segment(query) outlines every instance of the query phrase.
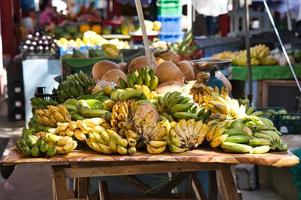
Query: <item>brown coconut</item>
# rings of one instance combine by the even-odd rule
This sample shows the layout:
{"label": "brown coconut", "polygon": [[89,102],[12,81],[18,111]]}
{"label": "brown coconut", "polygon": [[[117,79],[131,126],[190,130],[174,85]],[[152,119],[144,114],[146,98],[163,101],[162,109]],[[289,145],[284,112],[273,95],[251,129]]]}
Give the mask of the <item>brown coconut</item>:
{"label": "brown coconut", "polygon": [[94,81],[95,80],[101,80],[103,75],[108,71],[112,69],[120,69],[118,65],[115,63],[111,61],[105,60],[101,60],[103,61],[99,61],[94,64],[92,68],[92,73]]}
{"label": "brown coconut", "polygon": [[166,51],[168,52],[164,52],[158,55],[157,57],[162,59],[166,61],[171,61],[176,64],[178,64],[179,61],[180,63],[180,57],[177,53],[170,51]]}
{"label": "brown coconut", "polygon": [[190,63],[191,62],[185,61],[180,61],[177,66],[178,66],[178,67],[182,72],[185,76],[185,78],[187,81],[194,80],[195,80],[195,73],[193,67]]}
{"label": "brown coconut", "polygon": [[158,93],[160,94],[164,94],[168,92],[181,91],[183,89],[183,85],[185,85],[181,82],[175,81],[169,81],[162,83],[158,85],[157,90]]}
{"label": "brown coconut", "polygon": [[[148,64],[147,60],[145,56],[141,56],[136,58],[135,58],[131,60],[128,66],[128,72],[132,72],[136,70],[139,71],[140,69],[148,66]],[[156,61],[154,66],[154,70],[155,72],[157,67],[161,62],[165,61],[159,58],[156,58],[155,61]]]}
{"label": "brown coconut", "polygon": [[125,73],[127,73],[127,66],[128,68],[127,63],[121,62],[123,63],[120,63],[118,64],[120,69]]}
{"label": "brown coconut", "polygon": [[101,80],[104,81],[115,82],[119,87],[119,80],[122,79],[126,81],[127,80],[126,77],[125,73],[119,69],[112,69],[108,71],[103,75]]}
{"label": "brown coconut", "polygon": [[156,75],[159,79],[159,83],[162,83],[168,81],[177,81],[181,83],[184,83],[185,77],[184,75],[178,67],[173,63],[169,61],[164,61],[166,62],[163,62],[159,65],[158,66],[156,71]]}

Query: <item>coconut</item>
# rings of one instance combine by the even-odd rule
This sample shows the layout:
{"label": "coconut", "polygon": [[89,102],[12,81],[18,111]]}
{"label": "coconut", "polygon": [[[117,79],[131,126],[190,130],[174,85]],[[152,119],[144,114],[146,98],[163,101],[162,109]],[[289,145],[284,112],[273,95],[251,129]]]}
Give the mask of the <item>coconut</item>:
{"label": "coconut", "polygon": [[111,61],[105,60],[101,60],[103,61],[99,61],[94,64],[92,68],[92,73],[94,81],[95,80],[101,80],[103,75],[108,71],[112,69],[120,69],[118,65],[115,63]]}
{"label": "coconut", "polygon": [[184,85],[182,82],[174,81],[166,81],[168,82],[161,83],[157,88],[157,92],[160,94],[164,94],[168,92],[180,91],[180,93],[183,88],[183,84]]}
{"label": "coconut", "polygon": [[178,66],[178,67],[185,76],[186,81],[195,80],[195,73],[193,67],[190,63],[191,62],[185,61],[180,61],[177,66]]}
{"label": "coconut", "polygon": [[181,83],[184,83],[185,77],[184,75],[178,67],[173,63],[169,61],[164,61],[166,62],[163,62],[159,65],[158,66],[156,71],[156,75],[159,79],[159,82],[162,83],[168,81],[177,81]]}
{"label": "coconut", "polygon": [[166,61],[171,61],[176,64],[180,61],[180,57],[177,53],[169,51],[165,52],[164,52],[158,55],[157,57],[162,59]]}
{"label": "coconut", "polygon": [[[139,71],[140,69],[148,66],[148,64],[147,60],[145,56],[142,56],[132,59],[128,66],[128,71],[131,72],[135,71],[135,70]],[[161,62],[165,61],[159,58],[156,58],[155,61],[156,61],[154,66],[153,67],[155,72],[157,67]]]}
{"label": "coconut", "polygon": [[127,79],[125,73],[119,69],[112,69],[108,71],[103,75],[101,80],[104,81],[115,82],[119,87],[119,80],[122,79],[126,81]]}

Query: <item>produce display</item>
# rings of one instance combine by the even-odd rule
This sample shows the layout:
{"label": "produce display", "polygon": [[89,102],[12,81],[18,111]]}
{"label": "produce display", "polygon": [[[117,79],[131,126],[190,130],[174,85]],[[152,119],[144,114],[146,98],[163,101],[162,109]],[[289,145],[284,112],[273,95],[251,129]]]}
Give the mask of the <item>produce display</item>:
{"label": "produce display", "polygon": [[[283,151],[287,149],[287,145],[283,143],[277,130],[270,119],[263,117],[264,113],[248,106],[248,101],[232,99],[226,89],[212,88],[206,84],[207,76],[204,72],[194,75],[198,79],[186,83],[193,78],[187,76],[188,72],[194,69],[189,67],[178,67],[181,63],[175,53],[165,53],[157,58],[153,69],[145,65],[141,67],[145,61],[143,57],[138,61],[132,60],[126,69],[121,70],[118,65],[110,61],[100,61],[93,66],[92,73],[93,77],[80,73],[68,76],[55,91],[57,100],[48,100],[36,98],[32,98],[33,110],[33,117],[16,145],[17,150],[27,156],[35,157],[52,156],[59,154],[66,154],[80,148],[89,148],[101,154],[134,154],[138,151],[144,151],[150,154],[160,154],[168,151],[172,153],[180,153],[198,148],[204,148],[233,153],[248,153],[257,154],[272,151]],[[178,69],[174,72],[165,71],[170,69]],[[110,76],[105,75],[110,72]]]}
{"label": "produce display", "polygon": [[[251,65],[255,66],[262,65],[268,66],[271,65],[277,65],[278,61],[275,57],[271,55],[270,49],[266,45],[260,44],[250,48],[251,61]],[[247,65],[247,61],[246,50],[242,50],[240,51],[233,52],[229,51],[225,51],[214,55],[212,57],[216,59],[230,59],[233,66],[234,65],[241,66],[245,66]]]}

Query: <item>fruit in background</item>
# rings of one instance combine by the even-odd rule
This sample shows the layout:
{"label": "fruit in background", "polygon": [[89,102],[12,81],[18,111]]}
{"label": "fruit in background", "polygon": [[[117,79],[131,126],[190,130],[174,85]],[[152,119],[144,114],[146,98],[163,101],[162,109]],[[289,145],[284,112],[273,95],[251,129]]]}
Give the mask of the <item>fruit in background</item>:
{"label": "fruit in background", "polygon": [[105,60],[101,60],[103,61],[99,61],[94,64],[92,68],[92,75],[94,80],[101,80],[102,76],[108,71],[112,69],[119,69],[119,66],[115,63],[111,61]]}
{"label": "fruit in background", "polygon": [[69,33],[76,33],[78,31],[78,27],[75,25],[68,24],[64,26],[66,32]]}
{"label": "fruit in background", "polygon": [[107,35],[107,34],[111,34],[112,32],[112,27],[110,26],[104,26],[102,32],[102,34]]}
{"label": "fruit in background", "polygon": [[93,31],[97,33],[97,34],[101,34],[102,30],[102,27],[99,25],[92,25],[91,27],[91,31]]}
{"label": "fruit in background", "polygon": [[104,56],[104,52],[103,54],[102,50],[96,49],[89,49],[88,54],[89,58],[99,58]]}
{"label": "fruit in background", "polygon": [[79,26],[79,30],[82,34],[83,33],[90,30],[90,25],[88,24],[82,24]]}
{"label": "fruit in background", "polygon": [[160,54],[155,57],[157,57],[163,59],[165,61],[170,61],[176,64],[178,64],[178,63],[180,60],[180,56],[177,54],[171,51],[167,51],[167,52],[160,53]]}
{"label": "fruit in background", "polygon": [[153,24],[153,31],[160,31],[161,29],[161,22],[157,21],[154,21]]}
{"label": "fruit in background", "polygon": [[108,71],[102,76],[101,80],[104,81],[106,81],[113,82],[117,84],[117,86],[120,86],[119,81],[120,83],[120,79],[124,80],[125,82],[127,79],[127,78],[124,72],[119,69],[112,69]]}
{"label": "fruit in background", "polygon": [[73,52],[72,57],[75,58],[87,58],[87,56],[85,54],[78,50],[74,49],[73,48]]}
{"label": "fruit in background", "polygon": [[165,62],[160,63],[157,68],[156,72],[156,76],[159,78],[159,82],[162,83],[168,81],[177,81],[181,83],[184,83],[185,77],[184,75],[178,67],[173,63],[169,61],[165,61]]}
{"label": "fruit in background", "polygon": [[119,51],[119,50],[115,45],[111,44],[103,44],[101,47],[105,54],[106,55],[109,57],[113,58],[118,57],[120,52]]}
{"label": "fruit in background", "polygon": [[188,81],[195,80],[195,73],[193,67],[190,63],[189,61],[179,61],[177,65],[178,67],[182,72],[185,76],[185,80]]}

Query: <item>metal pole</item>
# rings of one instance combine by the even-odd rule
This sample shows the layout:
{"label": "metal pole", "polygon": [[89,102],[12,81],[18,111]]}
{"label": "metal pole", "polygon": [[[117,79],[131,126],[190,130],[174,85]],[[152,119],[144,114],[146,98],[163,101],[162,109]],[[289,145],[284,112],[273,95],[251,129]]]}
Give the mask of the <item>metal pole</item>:
{"label": "metal pole", "polygon": [[142,32],[143,41],[145,49],[146,58],[149,66],[150,67],[154,69],[155,59],[153,54],[149,46],[149,42],[147,36],[147,34],[144,22],[144,17],[141,2],[140,0],[135,0],[135,3],[137,12],[140,25]]}
{"label": "metal pole", "polygon": [[281,47],[283,53],[286,59],[291,71],[296,83],[298,88],[301,94],[301,87],[298,78],[295,73],[294,69],[292,65],[288,55],[281,38],[277,28],[276,27],[276,26],[271,13],[267,3],[266,0],[263,0],[264,5],[270,20],[273,27],[275,33],[277,37]]}
{"label": "metal pole", "polygon": [[247,61],[248,77],[248,93],[247,97],[249,100],[250,104],[252,104],[253,96],[252,71],[251,61],[250,52],[250,42],[249,25],[249,7],[247,1],[248,0],[244,0],[245,10],[245,44],[247,57]]}

